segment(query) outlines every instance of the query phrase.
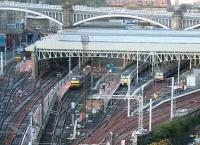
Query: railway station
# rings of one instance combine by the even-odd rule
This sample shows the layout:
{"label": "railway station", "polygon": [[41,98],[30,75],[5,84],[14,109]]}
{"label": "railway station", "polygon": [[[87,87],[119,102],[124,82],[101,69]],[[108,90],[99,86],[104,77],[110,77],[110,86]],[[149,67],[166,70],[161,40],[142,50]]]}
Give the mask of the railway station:
{"label": "railway station", "polygon": [[[198,68],[199,60],[198,51],[199,41],[198,43],[199,32],[194,31],[148,30],[150,31],[136,30],[126,30],[104,29],[98,30],[90,28],[75,29],[63,31],[49,38],[45,38],[26,48],[29,51],[34,52],[36,60],[34,67],[37,68],[32,76],[36,76],[39,69],[36,64],[41,61],[45,61],[49,59],[65,58],[69,66],[68,67],[72,79],[71,85],[84,81],[89,82],[89,84],[83,84],[84,97],[83,105],[83,109],[89,116],[80,114],[80,119],[86,119],[88,123],[82,125],[76,130],[81,137],[86,133],[82,127],[87,128],[93,120],[93,116],[100,117],[101,113],[106,117],[106,115],[115,114],[118,106],[123,106],[118,108],[124,108],[123,114],[126,114],[123,118],[130,118],[135,123],[135,127],[142,133],[152,129],[151,119],[145,121],[144,116],[144,110],[153,110],[171,101],[171,105],[167,105],[169,114],[165,117],[174,118],[176,113],[175,99],[177,104],[185,93],[198,91],[198,84],[190,84],[192,79],[198,79],[195,74],[198,74]],[[79,69],[83,68],[84,72],[84,78],[79,78],[71,66],[72,63],[76,63]],[[91,138],[89,142],[88,139],[75,141],[74,144],[87,143],[96,143],[101,142],[102,137],[97,141],[96,137],[101,135],[95,135],[95,140]],[[100,71],[104,70],[103,76],[97,76]],[[95,90],[93,89],[95,82],[95,77],[99,78],[95,86]],[[87,73],[86,68],[89,68],[90,77],[86,76]],[[126,122],[117,112],[116,118],[120,118]],[[104,132],[104,139],[110,135]],[[69,138],[75,138],[76,134],[72,134]],[[177,76],[172,79],[169,77],[174,75]],[[62,133],[60,138],[66,134]],[[91,88],[91,90],[86,90],[86,88]],[[170,106],[174,107],[170,111]],[[62,118],[58,123],[62,123]],[[55,136],[53,140],[57,141]],[[100,120],[99,125],[102,124]],[[96,125],[96,119],[94,121]],[[133,133],[131,131],[129,135]],[[177,98],[172,99],[171,97]]]}
{"label": "railway station", "polygon": [[[0,11],[15,11],[26,12],[28,21],[32,18],[39,22],[34,32],[29,35],[43,34],[33,42],[28,43],[29,38],[16,42],[20,46],[10,48],[7,55],[7,40],[6,35],[0,35],[0,45],[1,49],[0,55],[0,145],[34,145],[38,144],[61,145],[120,145],[171,144],[188,144],[192,139],[194,144],[198,141],[199,122],[200,110],[200,42],[199,21],[194,18],[192,13],[180,11],[176,2],[171,12],[157,7],[151,17],[147,18],[149,10],[146,8],[140,11],[135,9],[108,7],[71,6],[67,3],[63,7],[51,5],[33,4],[9,2],[0,2]],[[48,37],[37,27],[45,22],[41,29],[50,30],[46,25],[50,25],[53,32],[48,32]],[[195,16],[199,19],[198,12]],[[165,4],[171,3],[168,0]],[[55,27],[59,26],[60,31]],[[41,8],[46,11],[41,12]],[[70,17],[74,21],[69,21]]]}

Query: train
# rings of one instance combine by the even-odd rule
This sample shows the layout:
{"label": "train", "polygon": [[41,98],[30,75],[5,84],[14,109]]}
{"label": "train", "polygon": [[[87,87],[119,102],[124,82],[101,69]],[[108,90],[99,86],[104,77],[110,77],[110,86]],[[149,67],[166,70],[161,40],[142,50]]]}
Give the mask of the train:
{"label": "train", "polygon": [[82,84],[83,82],[84,84],[84,77],[86,77],[91,70],[90,67],[88,67],[86,66],[84,71],[83,71],[76,75],[73,75],[70,81],[70,88],[73,89],[79,88]]}
{"label": "train", "polygon": [[23,60],[23,56],[22,53],[17,53],[15,56],[15,60],[18,62],[22,61]]}
{"label": "train", "polygon": [[[136,78],[137,69],[137,65],[135,64],[133,65],[124,71],[121,75],[121,81],[120,85],[123,86],[127,86],[129,82],[129,77],[131,81],[132,81],[135,76]],[[139,68],[138,72],[140,73],[146,69],[147,69],[148,65],[147,63],[143,62],[139,62]]]}
{"label": "train", "polygon": [[[178,64],[176,62],[172,62],[172,63],[166,66],[161,67],[156,70],[155,69],[154,80],[156,82],[162,82],[167,78],[171,76],[177,72]],[[186,68],[189,64],[189,62],[185,60],[186,61],[181,61],[180,66],[180,71]]]}
{"label": "train", "polygon": [[121,85],[123,86],[128,85],[128,82],[130,76],[130,80],[132,80],[134,76],[133,73],[134,73],[136,69],[136,65],[134,65],[130,67],[124,71],[121,75]]}
{"label": "train", "polygon": [[82,82],[81,77],[81,76],[76,75],[78,76],[73,76],[71,80],[70,81],[70,87],[73,88],[79,88]]}

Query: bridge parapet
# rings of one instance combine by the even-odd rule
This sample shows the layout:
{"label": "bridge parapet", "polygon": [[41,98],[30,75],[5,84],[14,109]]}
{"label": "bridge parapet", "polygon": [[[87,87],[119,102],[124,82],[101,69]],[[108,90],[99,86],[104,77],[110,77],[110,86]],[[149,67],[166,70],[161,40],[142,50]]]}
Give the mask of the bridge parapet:
{"label": "bridge parapet", "polygon": [[199,20],[200,17],[200,13],[184,13],[184,17],[193,18],[198,18]]}
{"label": "bridge parapet", "polygon": [[60,5],[55,5],[41,4],[29,3],[25,3],[10,1],[0,1],[0,6],[3,7],[13,7],[18,8],[33,9],[40,9],[45,10],[43,9],[47,10],[58,11],[62,11],[62,6]]}
{"label": "bridge parapet", "polygon": [[95,7],[79,6],[73,6],[73,10],[75,13],[80,12],[91,12],[106,13],[110,13],[114,14],[112,13],[125,14],[148,14],[159,15],[172,16],[172,12],[162,11],[157,11],[151,10],[153,11],[148,10],[150,11],[146,10],[136,10],[124,8],[112,7],[98,7],[100,8]]}

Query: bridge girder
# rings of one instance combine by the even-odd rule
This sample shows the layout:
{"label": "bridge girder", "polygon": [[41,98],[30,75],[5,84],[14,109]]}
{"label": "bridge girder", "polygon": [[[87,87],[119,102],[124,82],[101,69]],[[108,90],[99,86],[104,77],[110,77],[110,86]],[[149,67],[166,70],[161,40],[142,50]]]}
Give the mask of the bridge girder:
{"label": "bridge girder", "polygon": [[170,29],[170,28],[160,23],[147,18],[134,15],[120,14],[106,14],[108,15],[104,15],[96,16],[85,19],[82,20],[74,23],[73,26],[76,26],[82,24],[82,23],[94,20],[102,19],[107,18],[129,18],[141,20],[145,21],[150,23],[161,27],[165,29]]}
{"label": "bridge girder", "polygon": [[200,27],[200,23],[186,28],[183,30],[192,30],[196,28]]}

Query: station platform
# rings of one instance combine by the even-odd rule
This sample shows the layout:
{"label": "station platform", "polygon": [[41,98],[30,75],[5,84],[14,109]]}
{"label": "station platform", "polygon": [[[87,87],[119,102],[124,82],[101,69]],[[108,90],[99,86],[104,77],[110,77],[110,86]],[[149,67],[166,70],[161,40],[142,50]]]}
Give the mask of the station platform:
{"label": "station platform", "polygon": [[61,100],[62,98],[67,91],[69,90],[70,86],[70,81],[67,81],[64,85],[60,87],[57,93],[57,95],[58,95]]}
{"label": "station platform", "polygon": [[118,80],[112,80],[114,81],[107,82],[105,85],[105,89],[101,89],[98,95],[100,98],[104,98],[105,97],[108,102],[110,98],[111,99],[112,96],[119,86],[120,85],[120,81]]}
{"label": "station platform", "polygon": [[105,89],[104,91],[102,88],[101,94],[104,95],[109,95],[114,93],[114,92],[119,86],[120,81],[114,80],[115,81],[111,81],[107,83],[106,82]]}
{"label": "station platform", "polygon": [[21,62],[16,65],[16,70],[22,73],[25,72],[31,72],[32,68],[32,61],[30,60],[26,60],[23,62]]}

